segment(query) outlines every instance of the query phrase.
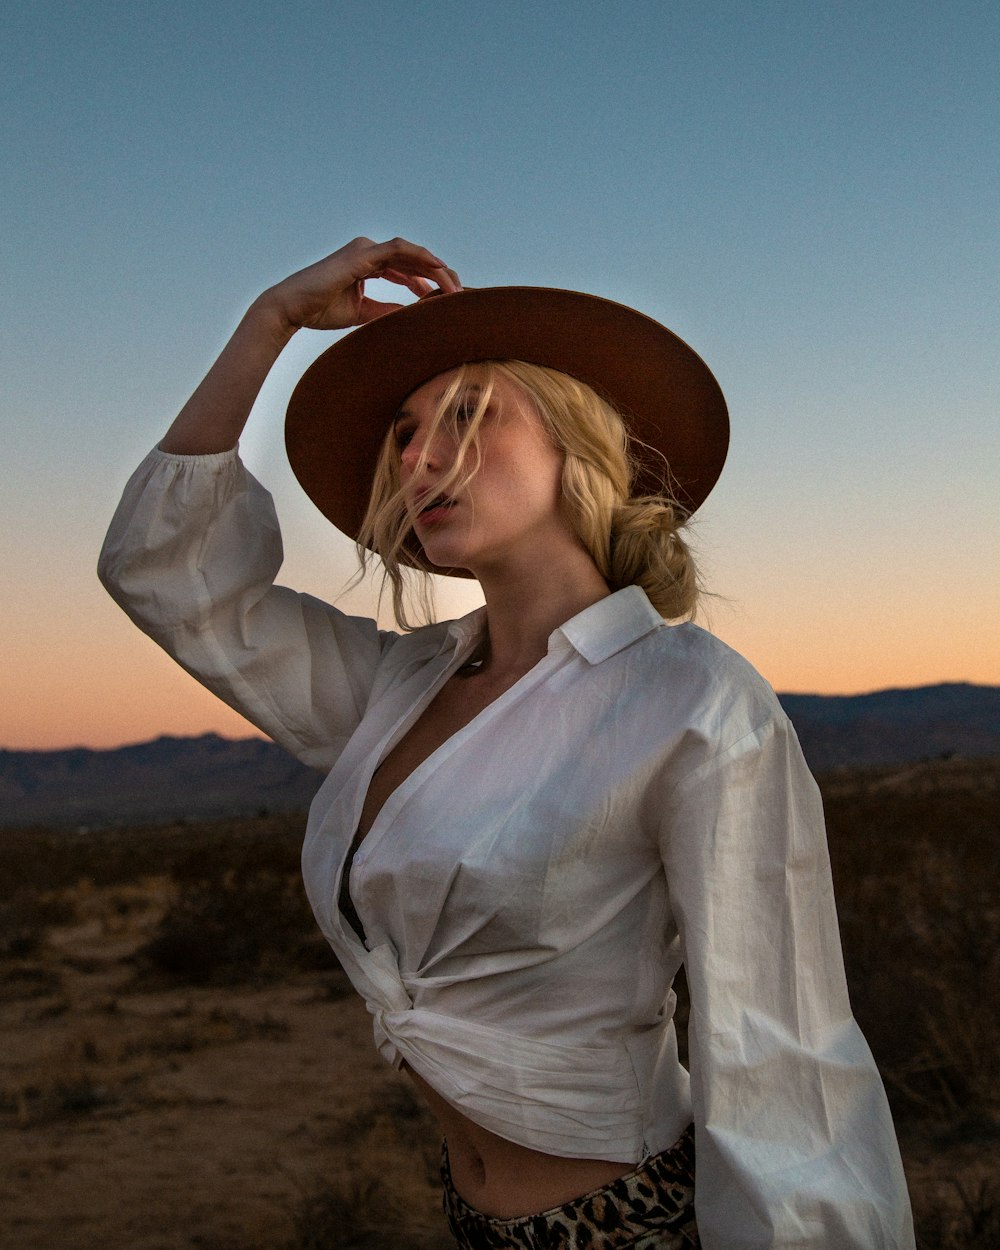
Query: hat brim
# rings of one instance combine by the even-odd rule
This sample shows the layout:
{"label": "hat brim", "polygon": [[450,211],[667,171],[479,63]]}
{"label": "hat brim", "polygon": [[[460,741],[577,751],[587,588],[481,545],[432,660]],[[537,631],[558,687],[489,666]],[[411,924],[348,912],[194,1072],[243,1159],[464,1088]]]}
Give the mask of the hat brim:
{"label": "hat brim", "polygon": [[672,496],[690,513],[701,505],[721,474],[728,447],[729,425],[725,397],[708,367],[686,343],[656,321],[619,303],[577,292],[531,287],[494,287],[434,295],[362,325],[332,345],[313,362],[295,388],[287,410],[285,435],[288,458],[299,483],[323,514],[344,534],[357,538],[366,512],[376,464],[384,438],[405,398],[426,381],[461,364],[487,360],[518,360],[559,370],[585,382],[617,408],[637,438],[642,471],[634,493],[658,492],[664,488],[666,459]]}

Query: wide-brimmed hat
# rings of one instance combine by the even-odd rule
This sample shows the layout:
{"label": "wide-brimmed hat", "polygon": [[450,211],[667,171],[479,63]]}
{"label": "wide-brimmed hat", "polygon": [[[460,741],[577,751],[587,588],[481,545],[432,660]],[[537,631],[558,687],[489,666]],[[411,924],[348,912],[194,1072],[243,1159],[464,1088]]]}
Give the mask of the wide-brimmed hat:
{"label": "wide-brimmed hat", "polygon": [[407,396],[428,380],[463,363],[490,360],[519,360],[560,370],[588,384],[620,412],[637,438],[641,472],[633,492],[639,494],[662,491],[668,465],[671,494],[690,513],[700,506],[722,472],[730,429],[724,396],[708,367],[686,343],[653,319],[616,302],[577,292],[537,287],[493,287],[433,295],[360,326],[329,347],[309,367],[291,395],[285,426],[287,455],[297,479],[318,508],[344,533],[357,538],[365,515],[379,451],[394,418]]}

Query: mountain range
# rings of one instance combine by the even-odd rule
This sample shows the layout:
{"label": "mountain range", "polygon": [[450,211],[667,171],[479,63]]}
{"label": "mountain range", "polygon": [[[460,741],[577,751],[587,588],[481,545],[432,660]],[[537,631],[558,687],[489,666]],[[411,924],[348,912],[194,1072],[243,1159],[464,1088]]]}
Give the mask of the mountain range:
{"label": "mountain range", "polygon": [[[232,740],[209,734],[191,738],[161,737],[153,741],[111,750],[71,749],[47,751],[0,751],[0,827],[91,827],[164,823],[306,809],[322,777],[299,763],[274,743],[256,738]],[[788,694],[778,695],[798,734],[807,760],[814,772],[906,764],[943,756],[1000,757],[1000,687],[954,683],[849,696]]]}

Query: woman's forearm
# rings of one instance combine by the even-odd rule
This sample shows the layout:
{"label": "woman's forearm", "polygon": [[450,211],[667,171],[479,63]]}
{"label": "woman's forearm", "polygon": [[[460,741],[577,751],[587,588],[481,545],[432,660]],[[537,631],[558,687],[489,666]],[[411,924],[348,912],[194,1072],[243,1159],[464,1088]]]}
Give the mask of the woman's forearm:
{"label": "woman's forearm", "polygon": [[269,301],[265,293],[249,308],[217,360],[179,413],[160,444],[161,451],[176,454],[206,454],[228,450],[236,445],[264,380],[284,347],[296,331]]}

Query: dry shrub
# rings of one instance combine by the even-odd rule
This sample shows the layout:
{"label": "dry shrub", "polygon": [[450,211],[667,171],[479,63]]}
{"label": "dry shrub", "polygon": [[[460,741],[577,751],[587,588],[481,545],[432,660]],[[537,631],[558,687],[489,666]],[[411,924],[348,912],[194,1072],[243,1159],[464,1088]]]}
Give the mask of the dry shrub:
{"label": "dry shrub", "polygon": [[0,966],[0,1002],[6,1001],[11,1002],[58,995],[61,993],[63,981],[61,974],[57,969],[25,960],[10,960]]}
{"label": "dry shrub", "polygon": [[304,1198],[293,1214],[293,1234],[282,1250],[384,1250],[391,1246],[395,1250],[446,1250],[454,1244],[442,1232],[414,1226],[414,1214],[400,1197],[392,1182],[375,1177],[367,1170],[322,1185]]}
{"label": "dry shrub", "polygon": [[996,1125],[1000,1093],[995,1002],[1000,1001],[1000,909],[994,896],[1000,850],[996,792],[985,786],[979,791],[908,792],[863,790],[826,796],[844,951],[854,1008],[882,1071],[898,1123],[933,1122],[959,1137],[976,1138]]}
{"label": "dry shrub", "polygon": [[6,1087],[0,1093],[0,1112],[15,1113],[19,1128],[28,1128],[68,1118],[74,1119],[101,1113],[117,1114],[131,1098],[134,1079],[126,1076],[110,1077],[89,1063],[83,1062],[73,1068],[47,1074],[39,1074]]}
{"label": "dry shrub", "polygon": [[19,1122],[24,1126],[46,1122],[66,1117],[73,1117],[115,1108],[121,1101],[121,1091],[85,1075],[61,1080],[49,1086],[30,1086],[18,1093],[17,1106]]}
{"label": "dry shrub", "polygon": [[0,899],[0,958],[21,958],[35,953],[42,944],[49,929],[58,924],[65,923],[74,918],[73,908],[62,896],[52,891],[37,891],[22,887],[6,899]]}
{"label": "dry shrub", "polygon": [[125,1099],[126,1087],[134,1081],[130,1072],[109,1072],[103,1062],[96,1041],[90,1037],[77,1035],[70,1038],[56,1055],[39,1055],[33,1062],[11,1069],[0,1093],[0,1112],[15,1113],[19,1127],[26,1128],[69,1117],[79,1117],[119,1107]]}
{"label": "dry shrub", "polygon": [[112,1048],[105,1048],[108,1060],[120,1063],[142,1056],[155,1057],[192,1052],[210,1046],[230,1044],[252,1039],[283,1041],[289,1037],[292,1028],[286,1021],[277,1019],[269,1014],[256,1018],[249,1017],[238,1011],[216,1008],[204,1015],[163,1024],[120,1042]]}
{"label": "dry shrub", "polygon": [[414,1250],[454,1250],[441,1210],[439,1175],[440,1133],[430,1113],[417,1098],[410,1085],[401,1078],[338,1125],[331,1139],[330,1177],[305,1194],[291,1215],[293,1235],[281,1250]]}
{"label": "dry shrub", "polygon": [[939,1204],[917,1221],[917,1250],[983,1250],[1000,1246],[1000,1183],[995,1179],[984,1179],[975,1185],[965,1185],[953,1179],[952,1186],[958,1198],[957,1209]]}
{"label": "dry shrub", "polygon": [[441,1208],[438,1168],[440,1136],[430,1112],[417,1099],[408,1082],[399,1077],[336,1126],[329,1139],[329,1158],[321,1179],[307,1186],[297,1185],[300,1197],[287,1207],[290,1234],[285,1240],[261,1242],[225,1237],[197,1238],[200,1250],[455,1250]]}
{"label": "dry shrub", "polygon": [[17,888],[42,892],[72,886],[86,876],[98,887],[126,883],[145,876],[164,874],[187,875],[188,879],[200,879],[226,865],[239,864],[248,870],[268,870],[283,874],[296,872],[306,820],[304,813],[176,823],[154,826],[111,827],[77,832],[68,830],[6,829],[0,843],[0,881],[16,883]]}
{"label": "dry shrub", "polygon": [[295,972],[331,967],[334,961],[309,912],[299,878],[260,870],[255,873],[228,871],[220,879],[184,882],[151,940],[142,948],[139,958],[145,967],[190,984],[230,984],[265,980]]}
{"label": "dry shrub", "polygon": [[123,1036],[105,1031],[78,1033],[69,1038],[58,1053],[38,1059],[20,1069],[0,1091],[0,1110],[15,1114],[22,1129],[68,1117],[77,1118],[95,1113],[124,1114],[150,1102],[145,1083],[150,1074],[162,1069],[164,1059],[214,1046],[232,1044],[252,1039],[285,1040],[291,1032],[289,1024],[266,1013],[255,1018],[233,1009],[215,1008],[202,1014],[180,1009],[171,1020],[161,1018]]}

